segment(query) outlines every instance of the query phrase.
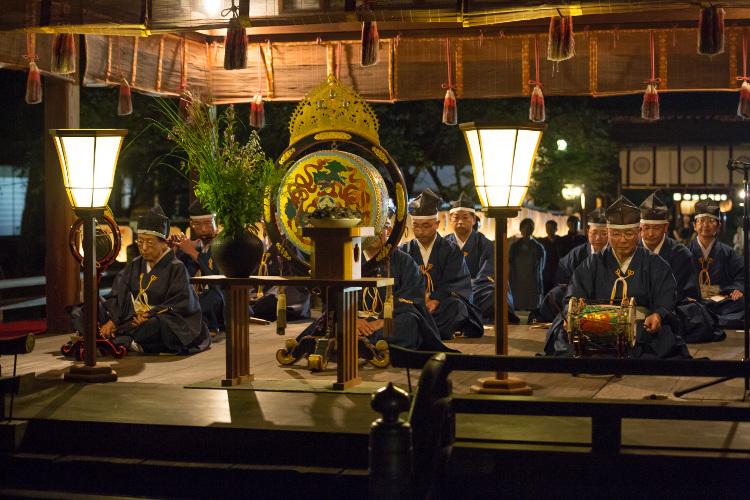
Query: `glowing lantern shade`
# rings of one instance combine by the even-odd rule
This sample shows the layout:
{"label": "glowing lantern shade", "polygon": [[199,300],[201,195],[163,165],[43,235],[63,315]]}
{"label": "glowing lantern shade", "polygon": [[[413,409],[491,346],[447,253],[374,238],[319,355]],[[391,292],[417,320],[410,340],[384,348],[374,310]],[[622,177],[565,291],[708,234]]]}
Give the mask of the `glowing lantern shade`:
{"label": "glowing lantern shade", "polygon": [[547,128],[547,124],[526,124],[518,126],[505,126],[479,122],[459,124],[468,145],[474,175],[474,179],[481,203],[485,207],[520,207],[527,193],[532,167],[543,131]]}
{"label": "glowing lantern shade", "polygon": [[106,206],[112,189],[116,164],[120,149],[127,130],[121,129],[54,129],[49,131],[53,137],[62,168],[63,182],[70,201],[74,208],[93,208]]}

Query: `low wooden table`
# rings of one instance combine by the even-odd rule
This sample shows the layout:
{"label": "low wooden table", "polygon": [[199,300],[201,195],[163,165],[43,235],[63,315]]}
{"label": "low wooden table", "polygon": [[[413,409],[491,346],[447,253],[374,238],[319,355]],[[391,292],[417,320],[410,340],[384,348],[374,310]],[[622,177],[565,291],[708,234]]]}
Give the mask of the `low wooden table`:
{"label": "low wooden table", "polygon": [[249,296],[248,287],[261,285],[265,287],[278,286],[301,286],[309,288],[330,288],[333,293],[336,316],[337,380],[333,385],[333,389],[344,389],[358,385],[362,381],[358,374],[358,355],[356,323],[357,319],[357,291],[366,287],[382,287],[393,283],[393,278],[363,278],[347,280],[325,279],[313,279],[309,277],[252,276],[245,278],[229,278],[219,275],[190,278],[191,284],[210,285],[219,285],[224,292],[226,302],[225,317],[227,337],[226,342],[226,378],[222,380],[222,385],[229,386],[238,385],[255,378],[250,371],[249,322]]}

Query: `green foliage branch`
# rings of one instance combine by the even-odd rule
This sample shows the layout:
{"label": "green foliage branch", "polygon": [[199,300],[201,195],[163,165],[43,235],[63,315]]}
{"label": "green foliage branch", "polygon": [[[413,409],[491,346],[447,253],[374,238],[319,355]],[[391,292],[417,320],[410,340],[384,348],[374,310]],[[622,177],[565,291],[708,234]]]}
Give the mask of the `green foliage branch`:
{"label": "green foliage branch", "polygon": [[246,144],[240,144],[236,139],[235,134],[239,125],[233,105],[228,106],[224,112],[218,116],[214,107],[209,107],[193,97],[182,112],[167,100],[161,99],[157,100],[164,121],[153,120],[156,126],[168,134],[169,139],[177,143],[170,155],[182,153],[188,157],[180,163],[180,172],[189,179],[192,173],[198,174],[194,192],[205,208],[215,213],[223,227],[220,236],[237,234],[245,228],[257,233],[256,223],[261,220],[265,203],[270,202],[270,193],[274,192],[283,177],[283,170],[275,169],[273,160],[267,157],[262,148],[256,131],[252,131]]}

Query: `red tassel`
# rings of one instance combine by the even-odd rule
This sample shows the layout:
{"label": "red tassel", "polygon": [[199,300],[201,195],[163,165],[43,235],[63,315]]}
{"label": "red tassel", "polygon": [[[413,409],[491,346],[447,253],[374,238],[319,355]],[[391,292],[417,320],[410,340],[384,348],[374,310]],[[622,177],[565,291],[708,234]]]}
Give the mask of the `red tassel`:
{"label": "red tassel", "polygon": [[122,82],[120,86],[119,100],[118,107],[118,115],[122,116],[131,114],[133,110],[132,106],[131,93],[130,87],[124,77],[122,77]]}
{"label": "red tassel", "polygon": [[698,53],[705,55],[716,55],[724,52],[724,10],[716,7],[710,6],[701,9],[699,21]]}
{"label": "red tassel", "polygon": [[562,61],[572,58],[575,54],[575,46],[572,20],[572,16],[560,16],[552,18],[550,23],[547,59],[551,61]]}
{"label": "red tassel", "polygon": [[178,111],[183,120],[187,120],[189,114],[188,110],[192,104],[193,100],[192,94],[188,91],[186,86],[184,85],[180,87],[179,104]]}
{"label": "red tassel", "polygon": [[362,22],[361,43],[361,60],[360,62],[362,67],[367,67],[375,65],[379,62],[379,36],[375,19],[369,4],[374,0],[364,0],[359,9],[359,17]]}
{"label": "red tassel", "polygon": [[255,95],[251,104],[250,122],[250,126],[254,127],[261,128],[265,125],[264,106],[262,96],[260,92]]}
{"label": "red tassel", "polygon": [[448,125],[457,125],[457,105],[455,96],[451,88],[449,88],[446,93],[444,101],[443,115],[442,122]]}
{"label": "red tassel", "polygon": [[366,21],[362,23],[361,50],[361,67],[367,67],[375,65],[379,62],[379,36],[376,21]]}
{"label": "red tassel", "polygon": [[34,61],[30,61],[30,67],[27,83],[25,99],[28,104],[36,104],[42,102],[42,88],[40,74],[39,70]]}
{"label": "red tassel", "polygon": [[750,83],[747,81],[743,81],[740,92],[740,101],[738,106],[737,115],[745,119],[750,118]]}
{"label": "red tassel", "polygon": [[247,46],[248,46],[246,29],[241,24],[238,18],[230,19],[225,40],[225,46],[224,69],[227,70],[246,69],[247,65]]}
{"label": "red tassel", "polygon": [[529,117],[530,121],[537,122],[544,122],[546,118],[544,101],[544,97],[540,86],[535,84],[532,94],[531,99],[531,103],[529,113]]}
{"label": "red tassel", "polygon": [[655,86],[649,83],[645,94],[642,109],[642,118],[649,120],[659,120],[659,102],[657,90]]}
{"label": "red tassel", "polygon": [[70,34],[56,34],[53,39],[51,70],[55,74],[69,74],[75,72],[76,65],[75,62],[75,44],[74,35]]}

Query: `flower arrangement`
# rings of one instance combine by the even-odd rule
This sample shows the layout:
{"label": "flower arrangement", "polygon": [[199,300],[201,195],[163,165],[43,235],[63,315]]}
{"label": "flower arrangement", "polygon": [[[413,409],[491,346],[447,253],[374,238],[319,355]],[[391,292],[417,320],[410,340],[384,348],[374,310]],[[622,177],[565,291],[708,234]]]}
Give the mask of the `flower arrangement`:
{"label": "flower arrangement", "polygon": [[188,178],[193,171],[197,174],[196,195],[207,209],[215,213],[223,227],[220,236],[234,235],[245,229],[257,232],[256,223],[261,220],[265,201],[283,176],[283,171],[275,169],[273,160],[267,158],[261,147],[257,131],[252,131],[246,144],[240,144],[236,139],[238,123],[233,105],[229,106],[222,114],[217,116],[216,109],[204,104],[192,95],[190,99],[184,99],[179,109],[165,100],[158,100],[165,122],[154,122],[157,127],[168,133],[168,138],[176,143],[175,150],[180,150],[187,155],[187,159],[181,163],[180,170]]}

